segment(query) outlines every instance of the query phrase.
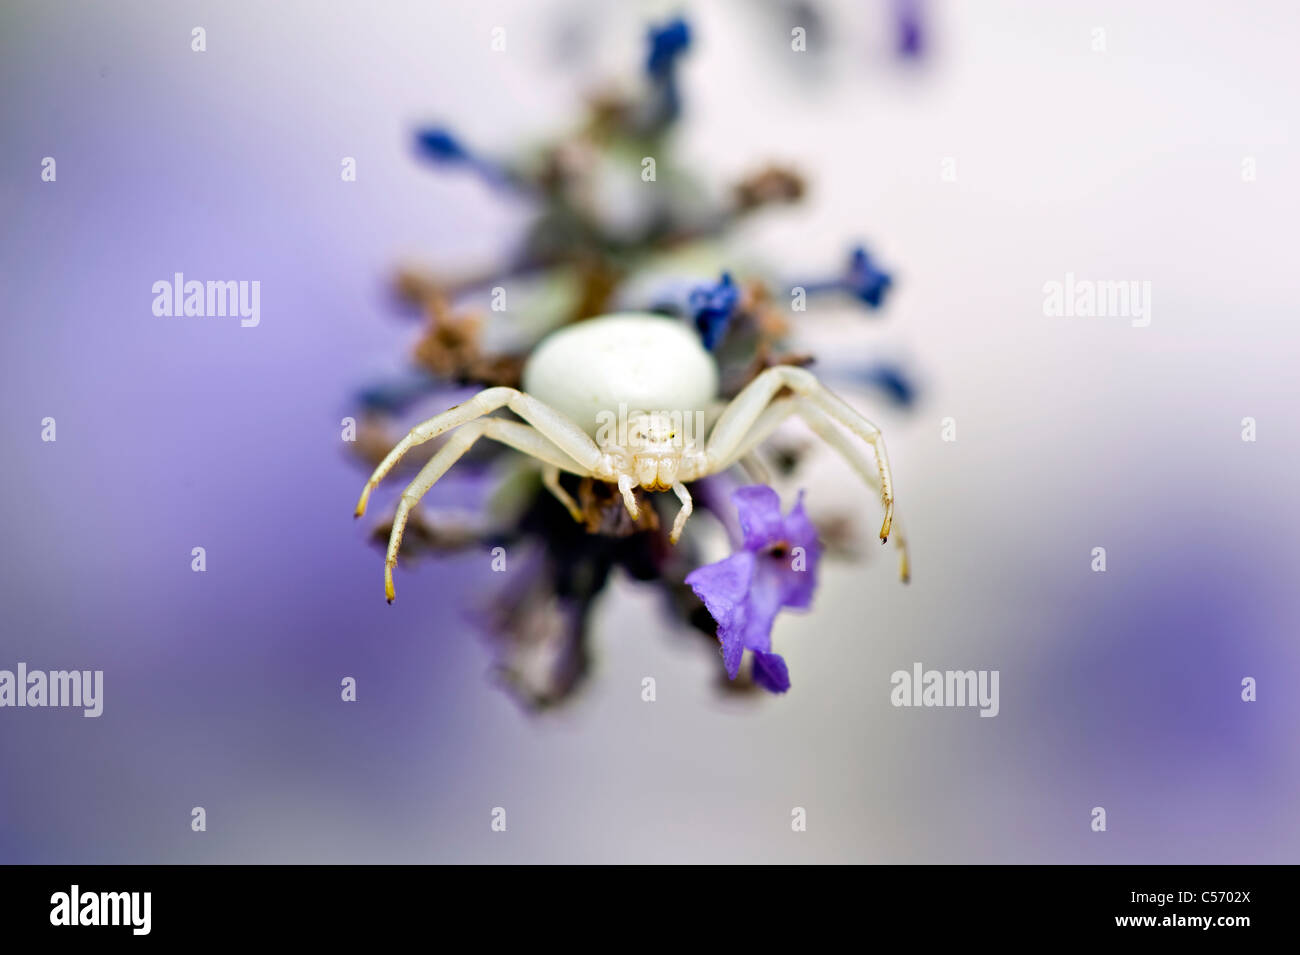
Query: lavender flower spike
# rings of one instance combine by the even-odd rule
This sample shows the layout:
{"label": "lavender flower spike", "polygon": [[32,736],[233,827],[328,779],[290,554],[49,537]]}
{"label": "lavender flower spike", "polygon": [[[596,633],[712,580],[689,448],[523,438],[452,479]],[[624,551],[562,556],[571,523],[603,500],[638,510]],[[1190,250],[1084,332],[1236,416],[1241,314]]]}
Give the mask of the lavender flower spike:
{"label": "lavender flower spike", "polygon": [[784,608],[808,608],[816,586],[816,570],[821,551],[816,532],[803,509],[801,491],[788,516],[782,518],[779,495],[767,485],[743,486],[732,494],[743,533],[742,548],[726,559],[694,570],[685,580],[715,619],[728,677],[736,679],[745,649],[754,653],[753,681],[771,692],[782,693],[790,688],[788,670],[782,656],[771,652],[771,629],[777,613]]}

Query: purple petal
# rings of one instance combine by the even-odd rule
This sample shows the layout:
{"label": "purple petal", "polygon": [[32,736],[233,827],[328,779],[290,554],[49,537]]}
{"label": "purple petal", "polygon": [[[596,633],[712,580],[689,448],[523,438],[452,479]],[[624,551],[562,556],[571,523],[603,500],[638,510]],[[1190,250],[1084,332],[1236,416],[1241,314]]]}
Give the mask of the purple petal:
{"label": "purple petal", "polygon": [[[766,652],[771,650],[771,631],[776,615],[780,611],[784,594],[781,579],[760,563],[755,572],[749,590],[748,598],[743,608],[741,639],[745,648],[755,651]],[[769,559],[759,557],[760,562],[767,563]]]}
{"label": "purple petal", "polygon": [[753,662],[753,679],[756,684],[773,693],[783,693],[789,690],[791,684],[786,663],[780,655],[771,653],[755,652]]}
{"label": "purple petal", "polygon": [[722,560],[696,569],[686,576],[685,582],[705,604],[710,613],[719,624],[732,621],[747,597],[752,583],[755,561],[754,555],[746,551],[740,551]]}
{"label": "purple petal", "polygon": [[744,538],[744,547],[749,550],[758,550],[779,540],[784,532],[779,496],[775,490],[765,485],[752,485],[737,489],[732,495],[733,502],[736,506]]}
{"label": "purple petal", "polygon": [[744,647],[737,633],[731,632],[725,633],[720,626],[718,635],[720,640],[724,664],[729,679],[734,680],[738,674],[744,651]]}
{"label": "purple petal", "polygon": [[718,626],[718,635],[722,644],[724,661],[729,677],[734,679],[738,671],[744,648],[743,641],[745,622],[748,617],[748,600],[753,579],[756,559],[750,551],[740,551],[724,560],[698,568],[686,576],[685,581],[702,601]]}
{"label": "purple petal", "polygon": [[[773,552],[759,555],[751,592],[761,591],[772,594],[776,608],[806,609],[811,605],[816,586],[815,565],[808,555],[796,555],[790,552],[779,553]],[[806,565],[807,569],[797,570],[793,568]]]}
{"label": "purple petal", "polygon": [[801,546],[810,553],[815,550],[820,553],[817,531],[809,519],[803,506],[804,491],[800,490],[789,515],[783,522],[783,537],[793,546]]}
{"label": "purple petal", "polygon": [[[776,569],[781,575],[782,606],[794,608],[805,608],[811,605],[816,586],[818,565],[821,554],[821,548],[816,531],[803,508],[803,493],[801,490],[789,515],[784,522],[784,535],[791,548],[781,557],[775,559],[777,563]],[[799,553],[793,548],[802,548]]]}

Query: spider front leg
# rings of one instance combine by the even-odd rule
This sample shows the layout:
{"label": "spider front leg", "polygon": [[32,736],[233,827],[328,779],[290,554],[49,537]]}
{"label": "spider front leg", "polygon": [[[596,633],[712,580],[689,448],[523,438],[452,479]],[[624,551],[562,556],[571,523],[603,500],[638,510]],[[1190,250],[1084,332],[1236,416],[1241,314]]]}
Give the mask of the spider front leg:
{"label": "spider front leg", "polygon": [[636,485],[635,479],[630,474],[620,473],[617,478],[617,486],[623,499],[625,507],[629,515],[634,522],[639,521],[639,507],[634,492]]}
{"label": "spider front leg", "polygon": [[746,451],[746,437],[778,392],[785,388],[804,398],[835,421],[847,428],[871,446],[875,456],[882,505],[885,513],[879,536],[882,542],[888,539],[892,524],[894,502],[891,473],[883,438],[878,428],[823,385],[807,370],[792,366],[776,366],[762,372],[736,396],[723,412],[710,433],[705,452],[709,473],[720,471],[734,462],[735,458]]}
{"label": "spider front leg", "polygon": [[372,491],[411,448],[427,442],[445,432],[505,407],[515,412],[563,452],[562,457],[570,463],[576,462],[592,474],[601,466],[602,456],[593,439],[563,414],[531,396],[510,387],[493,387],[480,392],[472,398],[416,426],[394,447],[374,471],[362,491],[355,512],[356,517],[364,515]]}
{"label": "spider front leg", "polygon": [[672,484],[672,489],[681,503],[681,508],[676,516],[670,535],[670,543],[675,545],[679,540],[686,523],[693,512],[693,500],[688,490],[682,482]]}
{"label": "spider front leg", "polygon": [[[688,490],[682,482],[678,481],[672,485],[671,490],[675,493],[682,505],[674,520],[669,537],[670,543],[675,545],[678,541],[687,521],[693,512],[693,500]],[[631,476],[624,473],[618,476],[617,484],[624,501],[625,508],[634,522],[638,520],[640,511],[634,492],[636,486],[635,481]]]}
{"label": "spider front leg", "polygon": [[560,467],[549,464],[542,468],[542,484],[568,511],[575,522],[584,523],[585,518],[581,509],[559,482]]}
{"label": "spider front leg", "polygon": [[753,452],[739,456],[735,462],[740,465],[751,483],[772,485],[772,477],[771,472],[757,454]]}
{"label": "spider front leg", "polygon": [[[777,399],[770,404],[745,438],[733,461],[743,464],[746,457],[754,456],[759,445],[766,441],[781,423],[792,416],[799,416],[819,436],[841,456],[869,487],[878,492],[880,485],[874,462],[836,426],[829,416],[805,397],[792,396]],[[901,523],[897,517],[893,521],[892,538],[899,553],[900,567],[900,579],[905,583],[910,580],[910,561],[907,544]]]}
{"label": "spider front leg", "polygon": [[528,425],[493,417],[473,420],[456,430],[425,465],[403,492],[395,513],[386,556],[384,574],[386,598],[390,604],[395,596],[393,577],[402,538],[411,511],[425,494],[480,437],[489,437],[542,461],[547,469],[555,470],[558,488],[558,470],[562,469],[583,476],[590,476],[590,471],[573,461],[543,434]]}

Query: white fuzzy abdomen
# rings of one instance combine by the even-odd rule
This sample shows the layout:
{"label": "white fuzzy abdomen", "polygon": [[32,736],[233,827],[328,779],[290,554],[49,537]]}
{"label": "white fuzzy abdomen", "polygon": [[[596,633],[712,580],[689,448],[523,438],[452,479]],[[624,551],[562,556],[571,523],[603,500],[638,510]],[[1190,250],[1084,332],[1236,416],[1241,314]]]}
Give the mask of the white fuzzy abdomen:
{"label": "white fuzzy abdomen", "polygon": [[595,435],[602,412],[618,415],[622,403],[628,413],[665,411],[693,415],[697,411],[706,413],[717,397],[718,375],[716,364],[691,327],[679,320],[649,314],[624,313],[587,320],[561,329],[544,339],[532,353],[523,371],[523,390],[565,414],[590,434]]}

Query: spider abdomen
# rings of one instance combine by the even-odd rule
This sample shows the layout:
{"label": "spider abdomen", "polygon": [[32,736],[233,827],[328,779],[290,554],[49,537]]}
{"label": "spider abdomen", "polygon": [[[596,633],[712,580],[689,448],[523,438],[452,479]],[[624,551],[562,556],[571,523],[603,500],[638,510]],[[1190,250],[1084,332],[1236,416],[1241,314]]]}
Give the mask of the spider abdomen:
{"label": "spider abdomen", "polygon": [[523,370],[523,391],[565,414],[592,436],[607,415],[662,412],[681,413],[683,419],[706,412],[717,397],[718,373],[714,359],[703,347],[693,329],[679,320],[643,313],[623,313],[587,320],[555,331],[537,346]]}

